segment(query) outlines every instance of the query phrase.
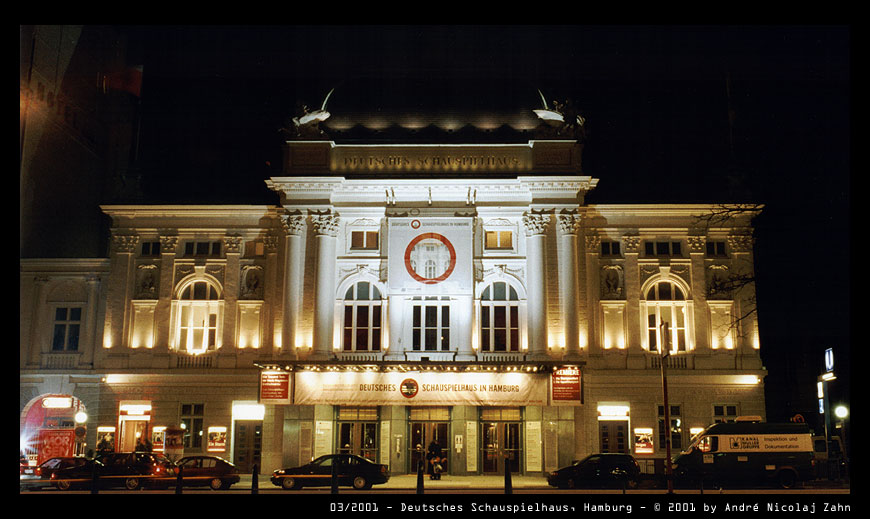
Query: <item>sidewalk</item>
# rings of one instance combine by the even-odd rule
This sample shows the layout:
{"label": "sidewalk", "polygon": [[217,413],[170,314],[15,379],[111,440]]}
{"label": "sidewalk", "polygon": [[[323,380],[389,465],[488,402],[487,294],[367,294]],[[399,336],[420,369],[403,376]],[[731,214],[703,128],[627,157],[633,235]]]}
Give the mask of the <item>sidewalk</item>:
{"label": "sidewalk", "polygon": [[[504,475],[492,476],[479,475],[469,476],[459,476],[443,475],[441,480],[430,480],[428,475],[423,475],[423,489],[467,489],[504,488],[505,480]],[[386,490],[415,490],[417,486],[417,474],[392,475],[388,483],[376,485],[374,488]],[[542,489],[551,488],[543,476],[533,476],[511,475],[511,485],[513,489],[528,488],[537,488]],[[252,475],[242,475],[240,482],[232,487],[239,489],[251,489]],[[269,475],[259,474],[258,479],[258,488],[276,488],[269,480]]]}

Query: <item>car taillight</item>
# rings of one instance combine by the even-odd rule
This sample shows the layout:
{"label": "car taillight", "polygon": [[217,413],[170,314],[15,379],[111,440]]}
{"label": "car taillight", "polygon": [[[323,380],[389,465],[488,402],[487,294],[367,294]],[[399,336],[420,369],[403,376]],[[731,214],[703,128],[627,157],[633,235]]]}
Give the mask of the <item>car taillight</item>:
{"label": "car taillight", "polygon": [[41,467],[37,467],[34,471],[34,474],[38,476],[41,476]]}
{"label": "car taillight", "polygon": [[385,465],[381,465],[380,468],[380,472],[383,474],[385,474],[387,470],[387,467]]}
{"label": "car taillight", "polygon": [[56,473],[52,473],[50,477],[50,479],[56,479]]}

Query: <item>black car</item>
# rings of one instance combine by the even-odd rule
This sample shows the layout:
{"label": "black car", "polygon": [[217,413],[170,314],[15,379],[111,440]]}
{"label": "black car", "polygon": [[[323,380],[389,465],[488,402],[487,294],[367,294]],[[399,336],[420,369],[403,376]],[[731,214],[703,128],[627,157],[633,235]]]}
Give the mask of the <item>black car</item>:
{"label": "black car", "polygon": [[551,473],[548,478],[548,484],[553,487],[566,488],[601,487],[606,488],[636,488],[639,482],[640,476],[639,464],[632,456],[625,454],[604,453],[600,454],[593,454],[568,466]]}
{"label": "black car", "polygon": [[334,468],[338,486],[351,486],[356,489],[369,489],[372,485],[386,483],[390,477],[387,465],[378,464],[360,456],[349,454],[331,454],[322,456],[307,464],[294,468],[283,469],[274,471],[270,479],[274,485],[287,489],[299,489],[305,486],[331,486]]}
{"label": "black car", "polygon": [[98,455],[96,459],[101,465],[98,469],[100,488],[124,487],[129,490],[134,490],[144,487],[166,488],[175,481],[175,465],[169,460],[161,455],[148,452],[128,452],[124,453],[106,453]]}
{"label": "black car", "polygon": [[180,471],[184,486],[203,486],[207,485],[214,490],[223,490],[240,481],[239,469],[233,464],[219,457],[206,455],[197,455],[180,458],[176,463],[177,470]]}
{"label": "black car", "polygon": [[[74,460],[74,462],[68,463],[57,463],[55,466],[44,469],[41,473],[41,477],[49,481],[52,485],[61,490],[68,490],[76,488],[90,488],[91,486],[95,467],[100,475],[103,471],[103,465],[99,462],[93,459],[80,457],[78,458],[54,458],[58,460]],[[42,465],[44,465],[53,460],[49,460]]]}

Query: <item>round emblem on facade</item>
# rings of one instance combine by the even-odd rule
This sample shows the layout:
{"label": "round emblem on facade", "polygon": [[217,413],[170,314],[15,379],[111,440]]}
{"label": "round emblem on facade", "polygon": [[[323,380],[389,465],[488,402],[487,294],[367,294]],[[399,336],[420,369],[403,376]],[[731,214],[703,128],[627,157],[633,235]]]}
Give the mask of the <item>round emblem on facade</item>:
{"label": "round emblem on facade", "polygon": [[410,226],[414,229],[418,229],[421,225],[421,221],[416,219],[411,221]]}
{"label": "round emblem on facade", "polygon": [[424,284],[435,284],[445,280],[451,275],[456,266],[456,250],[450,241],[442,235],[437,233],[423,233],[414,238],[408,245],[405,251],[404,260],[406,269],[413,279]]}
{"label": "round emblem on facade", "polygon": [[406,379],[401,382],[400,387],[400,391],[403,396],[407,398],[413,398],[417,393],[419,388],[417,382],[413,379]]}

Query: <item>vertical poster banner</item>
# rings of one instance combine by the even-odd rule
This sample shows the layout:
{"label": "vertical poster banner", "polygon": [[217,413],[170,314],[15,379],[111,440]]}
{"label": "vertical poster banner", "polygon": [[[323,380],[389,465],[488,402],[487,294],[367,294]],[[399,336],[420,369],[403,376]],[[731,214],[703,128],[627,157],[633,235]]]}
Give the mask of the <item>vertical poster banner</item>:
{"label": "vertical poster banner", "polygon": [[466,459],[466,468],[467,472],[477,472],[477,458],[478,454],[477,443],[477,429],[478,425],[477,422],[470,422],[466,422],[466,442],[467,446]]}
{"label": "vertical poster banner", "polygon": [[379,463],[389,467],[390,463],[390,421],[386,420],[381,421],[380,441],[381,448],[380,449],[380,459]]}
{"label": "vertical poster banner", "polygon": [[551,395],[551,405],[581,405],[581,372],[579,367],[564,367],[554,370],[550,377]]}
{"label": "vertical poster banner", "polygon": [[389,218],[389,284],[392,291],[400,293],[414,293],[418,292],[433,293],[467,294],[472,292],[473,256],[472,239],[473,235],[472,218]]}
{"label": "vertical poster banner", "polygon": [[542,425],[540,421],[528,421],[526,424],[526,472],[538,472],[542,471]]}
{"label": "vertical poster banner", "polygon": [[282,371],[262,371],[260,376],[259,401],[262,404],[282,404],[287,405],[291,404],[291,373]]}
{"label": "vertical poster banner", "polygon": [[313,458],[317,458],[323,455],[331,454],[333,449],[332,446],[333,437],[332,439],[333,423],[330,421],[317,421],[315,424],[315,438]]}

